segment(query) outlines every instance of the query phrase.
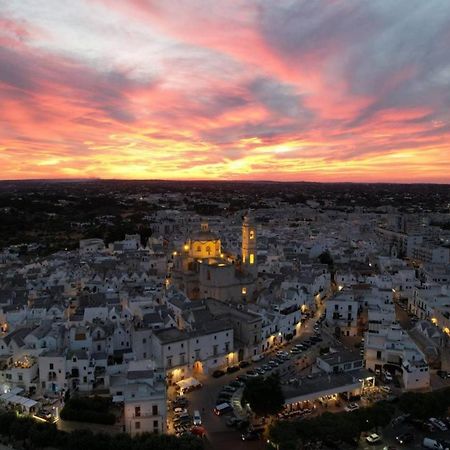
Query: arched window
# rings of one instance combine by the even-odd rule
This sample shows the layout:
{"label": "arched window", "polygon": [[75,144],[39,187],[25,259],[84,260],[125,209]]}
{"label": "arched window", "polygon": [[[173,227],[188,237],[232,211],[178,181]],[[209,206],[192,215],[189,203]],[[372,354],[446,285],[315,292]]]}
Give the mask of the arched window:
{"label": "arched window", "polygon": [[207,254],[210,255],[211,254],[211,250],[210,246],[207,246],[206,249]]}
{"label": "arched window", "polygon": [[197,252],[201,252],[201,246],[199,246],[201,245],[197,246],[196,250]]}

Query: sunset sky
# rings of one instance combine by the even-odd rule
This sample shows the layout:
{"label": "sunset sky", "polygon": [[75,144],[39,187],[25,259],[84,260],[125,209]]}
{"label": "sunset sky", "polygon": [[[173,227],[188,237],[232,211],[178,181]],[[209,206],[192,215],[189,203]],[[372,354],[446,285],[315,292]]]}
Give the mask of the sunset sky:
{"label": "sunset sky", "polygon": [[450,0],[296,0],[0,0],[0,179],[44,178],[211,179],[425,182],[450,183]]}

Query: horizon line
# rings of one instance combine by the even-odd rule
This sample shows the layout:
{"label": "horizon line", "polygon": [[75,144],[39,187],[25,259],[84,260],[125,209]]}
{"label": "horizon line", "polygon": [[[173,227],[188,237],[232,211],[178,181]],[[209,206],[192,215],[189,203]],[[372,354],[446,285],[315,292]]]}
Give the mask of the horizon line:
{"label": "horizon line", "polygon": [[127,182],[159,182],[182,183],[192,183],[196,182],[205,183],[244,183],[298,184],[352,184],[375,185],[430,185],[449,186],[450,182],[422,182],[388,181],[319,181],[297,180],[281,180],[259,179],[252,180],[244,179],[223,179],[219,180],[207,179],[163,179],[157,178],[153,179],[111,178],[92,177],[90,178],[36,178],[0,179],[0,183],[21,182],[32,182],[79,183],[97,181],[102,181],[106,182],[110,181]]}

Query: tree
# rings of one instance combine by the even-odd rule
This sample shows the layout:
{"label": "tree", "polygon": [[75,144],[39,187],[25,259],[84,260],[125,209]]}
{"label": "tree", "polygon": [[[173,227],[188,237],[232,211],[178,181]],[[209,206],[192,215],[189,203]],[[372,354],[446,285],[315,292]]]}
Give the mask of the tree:
{"label": "tree", "polygon": [[320,254],[318,258],[321,264],[327,264],[329,267],[330,268],[332,267],[334,262],[332,257],[328,250]]}
{"label": "tree", "polygon": [[266,378],[258,377],[248,381],[244,390],[242,402],[249,403],[251,408],[256,414],[261,416],[278,414],[283,409],[284,403],[284,397],[278,375],[274,374]]}

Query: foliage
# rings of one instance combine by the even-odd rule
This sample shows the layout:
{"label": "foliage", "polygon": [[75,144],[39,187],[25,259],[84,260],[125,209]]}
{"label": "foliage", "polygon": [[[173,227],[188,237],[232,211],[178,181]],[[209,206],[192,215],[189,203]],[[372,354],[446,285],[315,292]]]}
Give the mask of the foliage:
{"label": "foliage", "polygon": [[445,414],[450,406],[450,388],[440,390],[429,393],[417,393],[409,392],[402,395],[399,400],[399,407],[403,412],[411,414],[414,418],[425,419],[434,416],[446,415]]}
{"label": "foliage", "polygon": [[266,378],[259,377],[249,380],[248,381],[244,390],[242,402],[249,403],[252,410],[258,415],[264,416],[276,414],[281,411],[284,405],[284,396],[281,387],[278,375],[274,374]]}
{"label": "foliage", "polygon": [[115,424],[115,415],[109,412],[111,404],[110,400],[101,398],[100,397],[88,398],[75,397],[69,399],[65,404],[60,415],[63,420],[69,420],[92,423],[105,424]]}
{"label": "foliage", "polygon": [[29,417],[18,416],[14,413],[0,413],[0,434],[11,439],[13,444],[26,443],[25,447],[34,450],[38,450],[51,447],[57,450],[77,450],[81,449],[98,450],[149,450],[153,449],[164,450],[200,450],[204,447],[202,441],[195,437],[184,437],[178,438],[174,436],[144,433],[135,437],[124,434],[111,435],[102,433],[96,434],[89,430],[78,430],[68,433],[57,430],[55,424],[37,422]]}
{"label": "foliage", "polygon": [[328,250],[321,253],[318,258],[321,264],[327,264],[329,267],[330,268],[333,266],[334,262],[332,257]]}
{"label": "foliage", "polygon": [[355,442],[359,437],[361,432],[370,430],[377,427],[384,427],[389,423],[394,414],[394,407],[390,404],[386,402],[381,402],[369,408],[364,408],[348,413],[344,412],[338,413],[331,413],[327,412],[317,417],[308,420],[304,420],[296,422],[278,421],[269,429],[269,437],[270,441],[278,444],[280,450],[286,450],[291,448],[295,448],[294,444],[299,441],[303,442],[314,441],[318,439],[325,441],[336,442],[336,435],[340,441],[349,442]]}

